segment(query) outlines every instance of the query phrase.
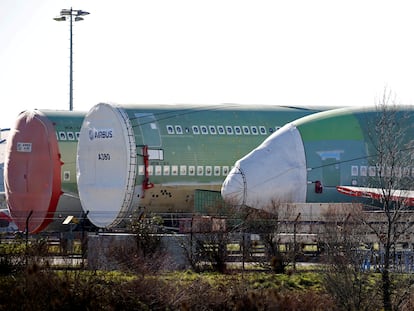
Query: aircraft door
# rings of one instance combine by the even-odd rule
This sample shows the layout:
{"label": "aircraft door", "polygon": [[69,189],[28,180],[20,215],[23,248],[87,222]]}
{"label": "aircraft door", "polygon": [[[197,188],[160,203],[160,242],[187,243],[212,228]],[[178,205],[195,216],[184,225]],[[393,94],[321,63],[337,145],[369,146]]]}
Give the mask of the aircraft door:
{"label": "aircraft door", "polygon": [[324,187],[335,187],[340,184],[340,165],[342,150],[327,150],[323,151],[316,152],[320,156],[322,172],[322,182]]}
{"label": "aircraft door", "polygon": [[335,187],[340,184],[340,168],[337,159],[333,158],[327,158],[322,161],[323,178],[323,182],[324,186],[329,187]]}
{"label": "aircraft door", "polygon": [[135,115],[137,119],[139,126],[141,130],[143,140],[143,144],[151,148],[160,148],[162,144],[160,132],[158,123],[153,113],[136,113]]}

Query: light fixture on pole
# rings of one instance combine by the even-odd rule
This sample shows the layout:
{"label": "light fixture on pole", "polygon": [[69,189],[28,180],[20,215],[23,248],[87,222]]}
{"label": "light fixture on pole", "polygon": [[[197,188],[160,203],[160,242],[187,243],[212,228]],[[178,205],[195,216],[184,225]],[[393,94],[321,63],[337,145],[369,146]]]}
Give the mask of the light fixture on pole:
{"label": "light fixture on pole", "polygon": [[73,34],[72,30],[73,26],[73,16],[75,22],[78,21],[82,21],[83,19],[82,15],[83,16],[90,14],[90,13],[85,11],[79,10],[74,10],[72,8],[68,9],[62,9],[59,17],[55,17],[54,20],[59,21],[66,21],[68,16],[68,18],[70,22],[70,58],[69,81],[69,110],[72,111],[73,109],[73,45],[72,40]]}

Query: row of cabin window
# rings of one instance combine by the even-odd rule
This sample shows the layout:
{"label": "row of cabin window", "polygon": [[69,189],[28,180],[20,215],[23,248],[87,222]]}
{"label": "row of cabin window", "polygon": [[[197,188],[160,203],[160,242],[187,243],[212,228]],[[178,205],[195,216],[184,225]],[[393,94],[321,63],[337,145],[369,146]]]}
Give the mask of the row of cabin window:
{"label": "row of cabin window", "polygon": [[[257,126],[234,126],[234,128],[231,126],[212,126],[192,126],[192,130],[193,134],[197,135],[201,134],[205,135],[209,134],[214,135],[218,134],[223,135],[243,135],[267,135],[267,129],[263,126],[255,127]],[[81,132],[66,132],[60,131],[56,133],[58,140],[67,140],[71,141],[78,140]],[[184,134],[183,128],[179,125],[171,126],[173,125],[166,125],[168,134]],[[281,127],[275,127],[275,129],[269,127],[269,132],[272,133]],[[190,130],[187,127],[184,132],[189,133]]]}
{"label": "row of cabin window", "polygon": [[[175,165],[148,165],[148,172],[150,176],[186,176],[222,176],[227,176],[230,170],[229,166],[197,166]],[[138,170],[138,175],[145,175],[145,165],[139,165]]]}
{"label": "row of cabin window", "polygon": [[367,166],[358,166],[354,165],[356,166],[351,166],[351,176],[358,176],[367,177],[365,176],[373,177],[383,175],[381,176],[390,177],[393,170],[393,175],[396,177],[414,177],[414,168],[410,167],[389,167]]}
{"label": "row of cabin window", "polygon": [[[195,135],[203,134],[201,135],[209,135],[207,134],[214,135],[218,134],[221,135],[243,135],[241,134],[248,135],[267,135],[267,131],[265,126],[233,126],[235,127],[229,126],[212,126],[214,125],[206,126],[203,125],[199,126],[194,125],[192,128],[192,133]],[[186,133],[186,134],[190,133],[190,129],[188,128],[183,129],[181,125],[166,125],[167,133],[170,134],[176,134],[180,135]],[[269,132],[272,133],[280,128],[278,126],[274,129],[269,127]]]}
{"label": "row of cabin window", "polygon": [[[263,126],[255,127],[257,126],[234,126],[234,128],[231,126],[212,126],[192,126],[192,130],[193,134],[197,135],[201,134],[205,135],[209,134],[214,135],[218,134],[222,135],[226,134],[229,135],[260,135],[267,135],[267,129]],[[59,140],[67,141],[65,140],[73,141],[78,140],[81,132],[68,132],[60,131],[56,133],[58,141]],[[183,128],[179,125],[171,126],[173,125],[166,125],[168,134],[184,134]],[[275,129],[269,127],[269,132],[272,133],[281,127],[275,127]],[[187,127],[184,132],[189,133],[190,130]]]}
{"label": "row of cabin window", "polygon": [[[230,170],[229,166],[200,166],[170,165],[154,165],[156,166],[150,165],[148,168],[148,172],[150,176],[188,176],[223,176],[227,176]],[[145,174],[145,165],[139,165],[138,170],[138,174],[142,176]],[[70,171],[65,171],[63,175],[63,181],[70,181]]]}
{"label": "row of cabin window", "polygon": [[72,141],[79,140],[80,132],[66,132],[60,131],[56,133],[56,135],[58,140],[67,140]]}

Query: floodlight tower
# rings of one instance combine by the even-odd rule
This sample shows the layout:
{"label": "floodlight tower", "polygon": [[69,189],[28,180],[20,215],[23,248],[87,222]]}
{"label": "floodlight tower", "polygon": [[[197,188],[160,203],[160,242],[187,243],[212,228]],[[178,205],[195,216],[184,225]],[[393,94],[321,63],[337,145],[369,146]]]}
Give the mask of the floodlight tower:
{"label": "floodlight tower", "polygon": [[68,18],[70,22],[70,58],[69,81],[69,110],[72,111],[73,109],[73,43],[72,38],[73,40],[73,20],[75,22],[84,20],[83,16],[90,14],[90,13],[85,11],[79,10],[75,10],[71,8],[69,9],[62,9],[59,16],[54,18],[54,20],[59,21],[66,21]]}

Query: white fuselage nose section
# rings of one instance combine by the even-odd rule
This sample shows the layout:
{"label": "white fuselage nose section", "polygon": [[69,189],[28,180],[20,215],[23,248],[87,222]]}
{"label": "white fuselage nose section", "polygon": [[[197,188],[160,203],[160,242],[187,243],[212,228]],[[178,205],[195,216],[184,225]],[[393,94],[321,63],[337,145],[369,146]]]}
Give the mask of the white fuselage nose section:
{"label": "white fuselage nose section", "polygon": [[277,203],[303,203],[306,199],[307,179],[305,153],[303,143],[299,132],[293,123],[289,123],[267,138],[264,142],[251,152],[241,159],[236,162],[234,167],[224,181],[221,191],[223,199],[228,203],[234,205],[246,205],[250,207],[261,209],[266,209]]}

